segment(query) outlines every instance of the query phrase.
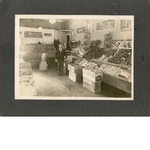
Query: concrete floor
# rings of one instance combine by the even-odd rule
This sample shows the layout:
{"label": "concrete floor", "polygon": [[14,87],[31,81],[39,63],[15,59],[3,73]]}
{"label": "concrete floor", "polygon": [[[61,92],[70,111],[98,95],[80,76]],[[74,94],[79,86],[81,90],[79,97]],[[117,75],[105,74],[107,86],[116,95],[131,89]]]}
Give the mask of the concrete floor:
{"label": "concrete floor", "polygon": [[[69,78],[67,75],[63,76],[59,76],[58,77],[56,68],[51,68],[46,71],[41,71],[37,69],[33,69],[33,77],[34,75],[35,84],[38,96],[58,97],[115,97],[113,96],[120,97],[128,97],[128,95],[126,93],[118,91],[113,88],[113,91],[109,85],[109,91],[107,91],[107,85],[103,85],[104,88],[103,88],[101,93],[97,94],[92,93],[92,92],[87,89],[83,87],[82,83],[76,83],[69,79]],[[114,93],[110,93],[110,88],[111,90]]]}

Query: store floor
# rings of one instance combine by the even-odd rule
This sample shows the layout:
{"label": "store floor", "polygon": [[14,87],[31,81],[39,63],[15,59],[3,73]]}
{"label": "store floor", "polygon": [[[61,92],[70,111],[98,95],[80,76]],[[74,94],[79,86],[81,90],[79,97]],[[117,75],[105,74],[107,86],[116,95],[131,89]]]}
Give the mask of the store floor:
{"label": "store floor", "polygon": [[76,83],[69,79],[69,78],[67,75],[63,76],[59,76],[58,77],[56,68],[51,68],[46,71],[41,71],[37,69],[33,69],[33,72],[35,83],[36,88],[38,96],[58,97],[126,97],[130,96],[126,93],[109,86],[103,83],[102,88],[102,92],[98,94],[95,94],[91,92],[87,89],[83,87],[82,83]]}

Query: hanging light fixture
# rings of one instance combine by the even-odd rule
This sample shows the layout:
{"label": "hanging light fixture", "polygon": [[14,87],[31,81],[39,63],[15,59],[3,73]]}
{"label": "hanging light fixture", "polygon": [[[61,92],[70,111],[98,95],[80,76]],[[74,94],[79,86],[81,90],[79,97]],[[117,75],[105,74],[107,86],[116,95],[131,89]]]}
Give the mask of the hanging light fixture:
{"label": "hanging light fixture", "polygon": [[53,19],[51,19],[48,21],[52,24],[56,23],[56,20],[52,18]]}

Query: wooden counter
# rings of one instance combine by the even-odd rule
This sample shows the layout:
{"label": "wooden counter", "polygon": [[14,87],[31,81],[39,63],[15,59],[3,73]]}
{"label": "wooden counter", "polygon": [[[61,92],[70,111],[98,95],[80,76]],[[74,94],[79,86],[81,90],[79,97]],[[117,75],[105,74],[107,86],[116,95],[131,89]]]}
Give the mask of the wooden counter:
{"label": "wooden counter", "polygon": [[127,81],[127,79],[121,77],[109,75],[110,74],[103,73],[103,82],[104,82],[117,88],[128,93],[131,93],[132,90],[130,89],[132,89],[131,82]]}

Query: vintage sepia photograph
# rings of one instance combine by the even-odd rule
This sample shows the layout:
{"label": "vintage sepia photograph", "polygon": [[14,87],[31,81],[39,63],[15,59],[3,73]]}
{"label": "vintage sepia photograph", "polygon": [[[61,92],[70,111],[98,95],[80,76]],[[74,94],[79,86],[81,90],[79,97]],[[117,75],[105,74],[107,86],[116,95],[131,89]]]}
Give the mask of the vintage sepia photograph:
{"label": "vintage sepia photograph", "polygon": [[130,15],[127,16],[123,15],[77,15],[19,15],[15,15],[15,91],[15,99],[19,100],[23,99],[28,100],[32,99],[35,100],[134,100],[134,24],[134,16]]}

